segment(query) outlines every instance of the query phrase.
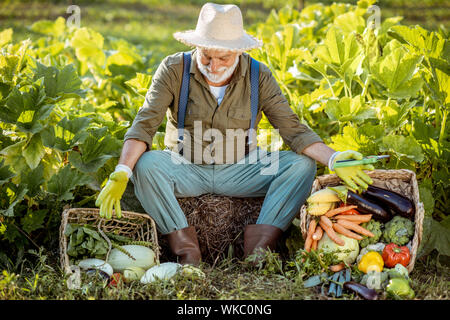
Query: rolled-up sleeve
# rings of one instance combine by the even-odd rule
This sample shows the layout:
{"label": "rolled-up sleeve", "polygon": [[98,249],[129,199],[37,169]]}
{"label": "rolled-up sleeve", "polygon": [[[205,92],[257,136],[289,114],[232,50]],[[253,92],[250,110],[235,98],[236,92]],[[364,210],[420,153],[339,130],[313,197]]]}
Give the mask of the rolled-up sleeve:
{"label": "rolled-up sleeve", "polygon": [[286,98],[283,94],[279,86],[268,67],[262,64],[261,63],[260,80],[259,86],[260,98],[259,105],[262,110],[273,127],[279,130],[279,133],[283,140],[290,148],[290,149],[300,155],[305,148],[314,143],[323,141],[319,136],[305,124],[301,123],[298,117],[291,108]]}
{"label": "rolled-up sleeve", "polygon": [[148,149],[152,149],[152,143],[154,135],[164,119],[166,113],[174,98],[173,88],[176,76],[174,71],[167,63],[168,58],[165,58],[157,69],[152,79],[151,85],[146,94],[144,103],[138,111],[136,116],[131,126],[126,133],[123,140],[134,139],[142,141],[148,145]]}

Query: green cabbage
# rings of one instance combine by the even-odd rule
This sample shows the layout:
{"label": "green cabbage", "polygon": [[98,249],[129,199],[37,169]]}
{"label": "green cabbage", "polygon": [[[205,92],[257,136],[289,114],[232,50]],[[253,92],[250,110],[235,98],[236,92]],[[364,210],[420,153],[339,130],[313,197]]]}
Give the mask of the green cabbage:
{"label": "green cabbage", "polygon": [[335,253],[337,259],[337,263],[342,261],[347,264],[352,264],[356,259],[359,253],[359,247],[358,240],[350,238],[340,234],[336,235],[346,242],[342,247],[330,239],[326,233],[324,233],[321,239],[318,243],[318,250],[328,253]]}

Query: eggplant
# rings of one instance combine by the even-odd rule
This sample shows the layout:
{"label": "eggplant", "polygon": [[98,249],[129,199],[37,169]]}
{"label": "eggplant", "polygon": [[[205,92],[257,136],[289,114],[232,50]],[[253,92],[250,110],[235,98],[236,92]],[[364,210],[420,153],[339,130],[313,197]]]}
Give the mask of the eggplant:
{"label": "eggplant", "polygon": [[384,189],[370,185],[366,190],[362,193],[364,197],[373,201],[376,201],[391,209],[393,213],[397,214],[403,217],[410,219],[414,219],[415,213],[415,208],[413,202],[407,198],[395,192]]}
{"label": "eggplant", "polygon": [[372,218],[377,221],[386,222],[392,219],[392,215],[381,206],[373,202],[372,202],[358,194],[348,190],[346,202],[351,205],[357,205],[357,209],[359,213],[366,214],[372,214]]}
{"label": "eggplant", "polygon": [[359,295],[365,299],[368,300],[376,300],[378,299],[378,295],[376,291],[374,289],[370,289],[363,285],[354,281],[348,281],[344,283],[344,289],[350,290],[351,291]]}

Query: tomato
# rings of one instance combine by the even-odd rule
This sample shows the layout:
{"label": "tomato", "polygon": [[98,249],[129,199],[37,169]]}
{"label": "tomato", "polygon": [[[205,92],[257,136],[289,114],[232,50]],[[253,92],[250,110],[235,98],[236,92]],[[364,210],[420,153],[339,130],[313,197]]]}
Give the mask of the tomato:
{"label": "tomato", "polygon": [[110,279],[109,284],[110,287],[117,287],[123,281],[122,274],[120,273],[113,273],[113,274]]}

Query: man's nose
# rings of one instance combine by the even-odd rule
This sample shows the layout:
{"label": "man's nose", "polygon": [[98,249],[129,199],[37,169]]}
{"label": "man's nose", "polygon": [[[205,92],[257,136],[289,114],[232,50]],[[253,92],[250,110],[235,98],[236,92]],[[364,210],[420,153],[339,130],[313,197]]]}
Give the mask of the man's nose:
{"label": "man's nose", "polygon": [[216,60],[212,59],[211,58],[210,68],[212,72],[217,72],[220,67],[220,65]]}

